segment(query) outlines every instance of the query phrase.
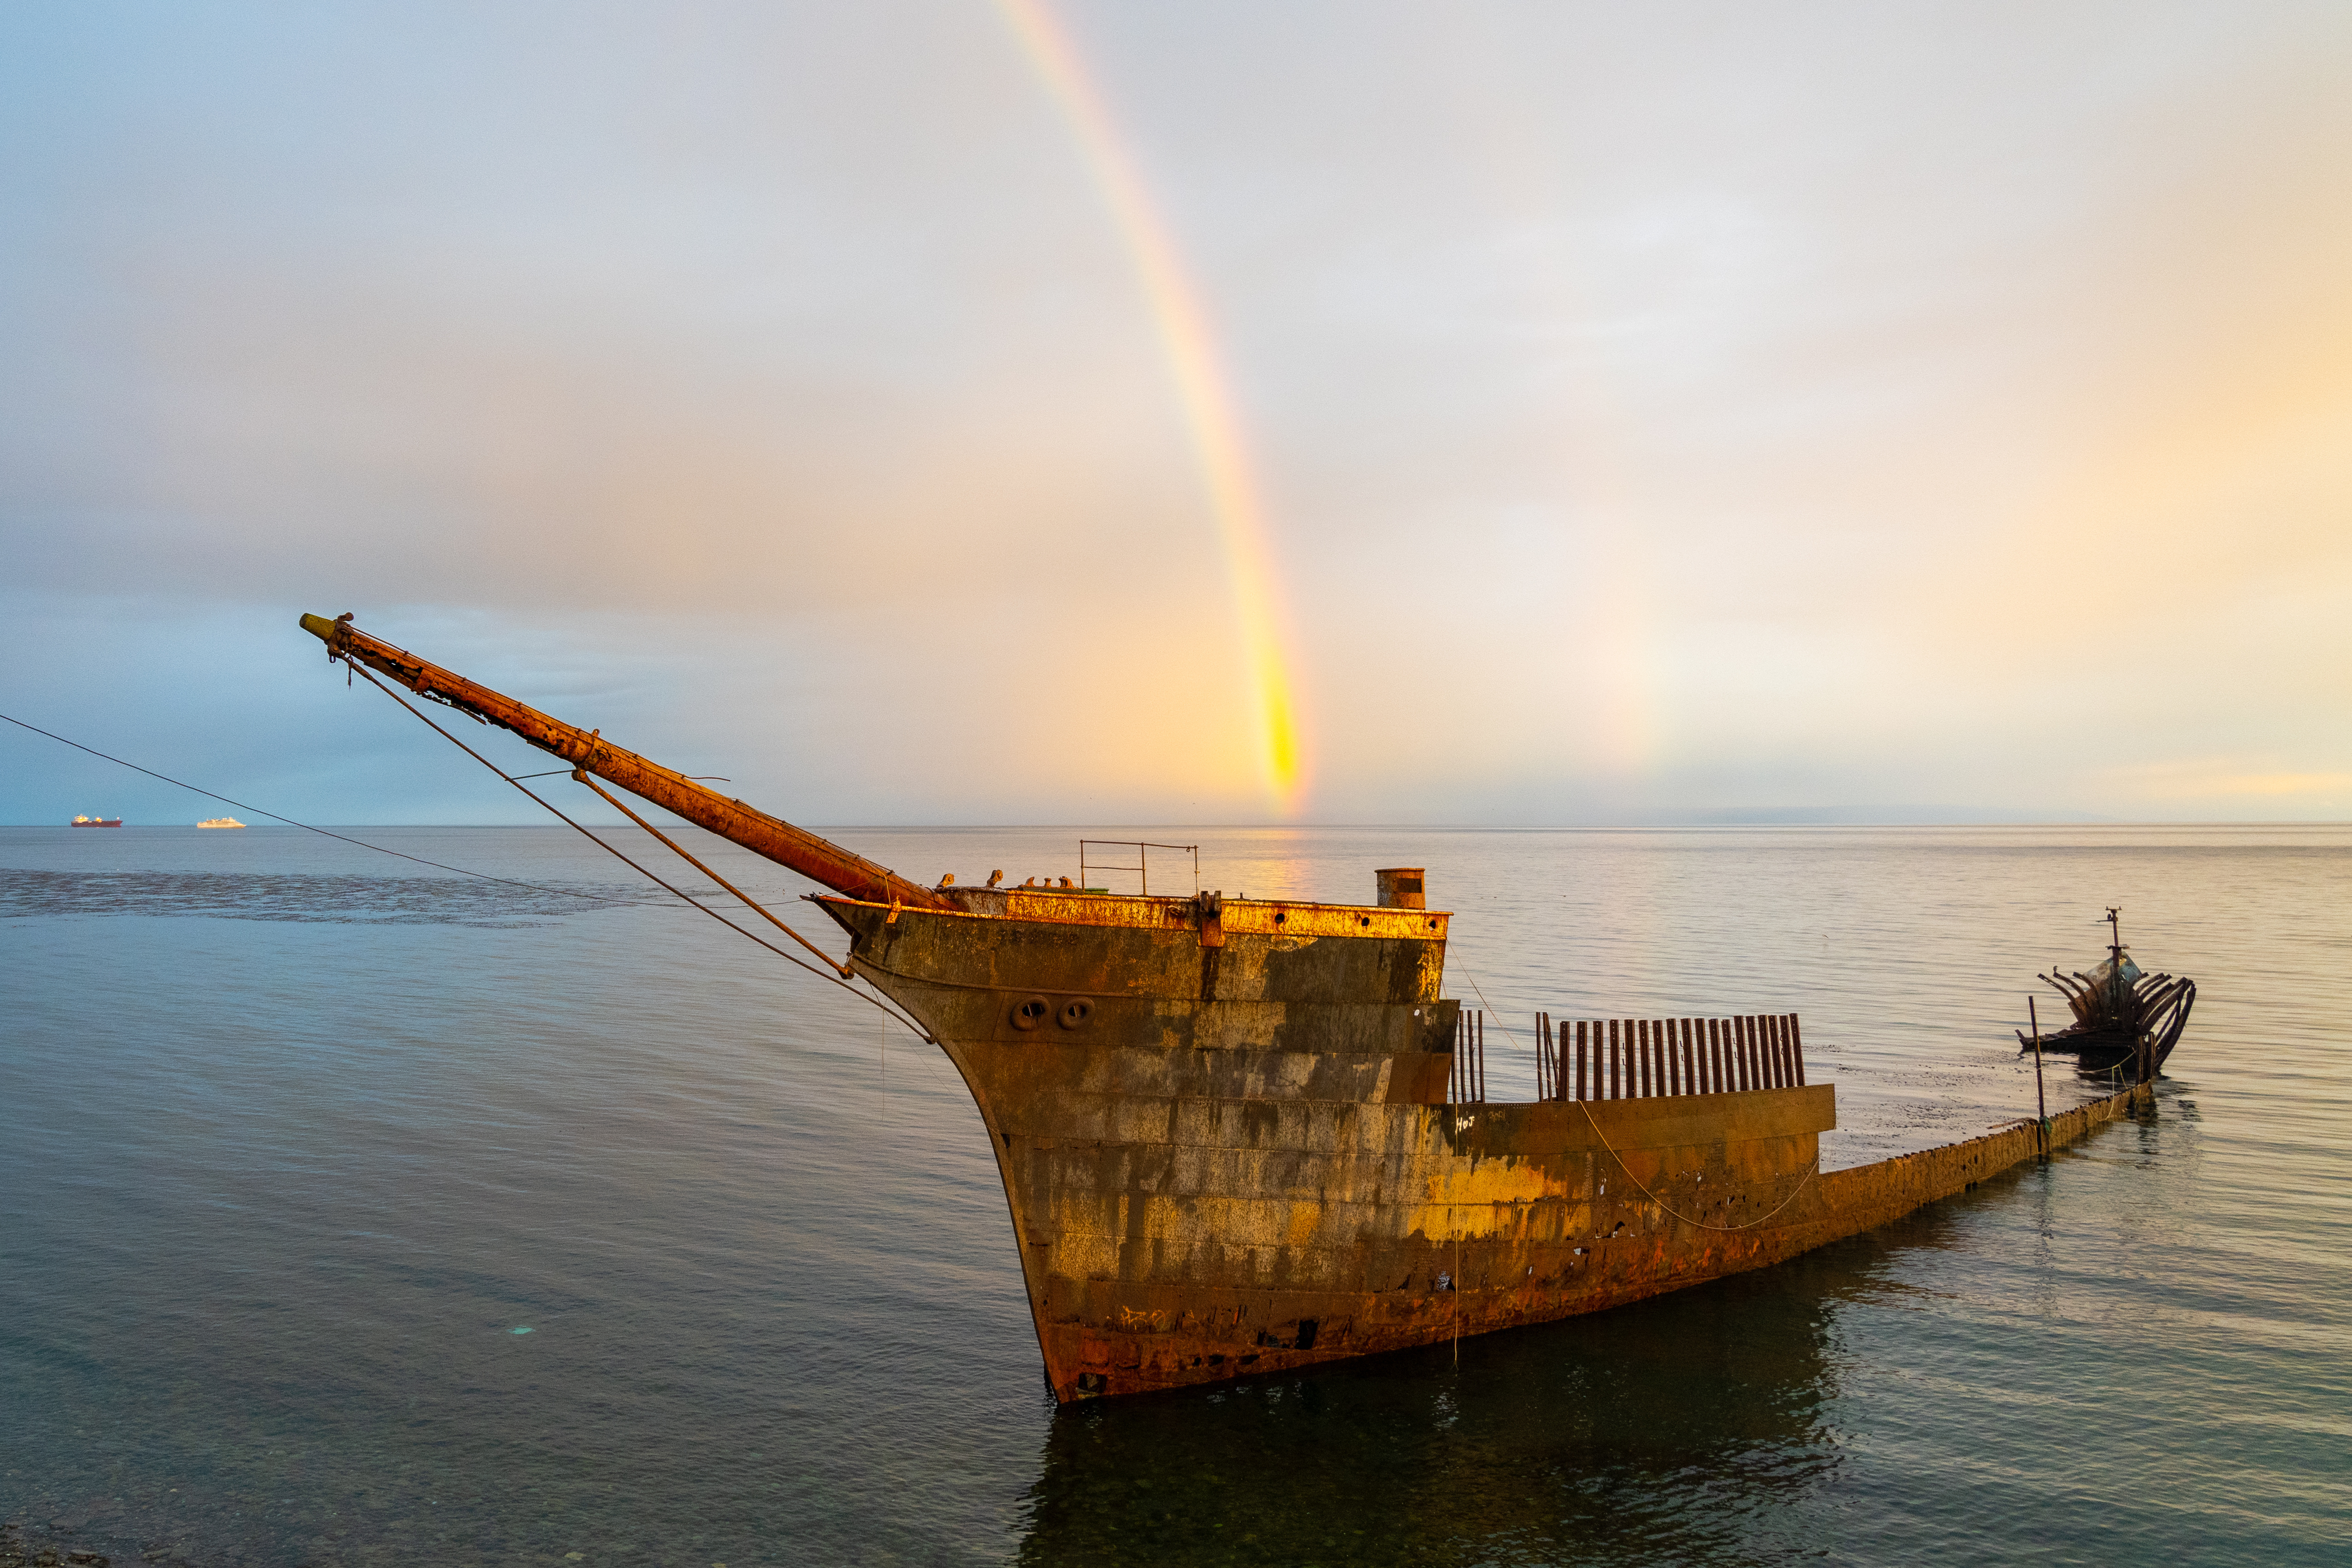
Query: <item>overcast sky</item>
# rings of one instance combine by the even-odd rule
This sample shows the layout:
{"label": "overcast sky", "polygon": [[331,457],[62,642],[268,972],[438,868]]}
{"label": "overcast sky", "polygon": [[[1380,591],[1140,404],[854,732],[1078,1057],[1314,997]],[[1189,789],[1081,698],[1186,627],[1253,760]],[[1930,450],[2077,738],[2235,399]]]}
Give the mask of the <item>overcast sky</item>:
{"label": "overcast sky", "polygon": [[[2352,812],[2352,17],[2346,5],[1053,5],[1116,141],[1094,145],[1007,12],[983,3],[603,6],[7,6],[0,37],[0,710],[271,808],[328,822],[520,820],[509,792],[366,688],[348,691],[294,618],[353,610],[362,629],[814,823],[1308,821],[1549,825],[1808,809],[1948,818],[2343,819]],[[1263,767],[1248,613],[1150,287],[1104,179],[1105,158],[1134,173],[1196,298],[1259,493],[1274,636],[1296,701],[1302,782],[1285,794]],[[212,809],[8,731],[0,821],[187,821]]]}

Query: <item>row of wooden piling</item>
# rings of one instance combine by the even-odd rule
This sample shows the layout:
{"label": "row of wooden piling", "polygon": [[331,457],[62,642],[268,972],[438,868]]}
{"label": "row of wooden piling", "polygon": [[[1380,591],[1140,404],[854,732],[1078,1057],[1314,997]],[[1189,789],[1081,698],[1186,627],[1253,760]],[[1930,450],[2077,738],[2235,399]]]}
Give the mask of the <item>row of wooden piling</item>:
{"label": "row of wooden piling", "polygon": [[1805,1079],[1798,1014],[1718,1018],[1558,1021],[1539,1012],[1537,1025],[1538,1099],[1594,1100],[1728,1092],[1803,1085]]}

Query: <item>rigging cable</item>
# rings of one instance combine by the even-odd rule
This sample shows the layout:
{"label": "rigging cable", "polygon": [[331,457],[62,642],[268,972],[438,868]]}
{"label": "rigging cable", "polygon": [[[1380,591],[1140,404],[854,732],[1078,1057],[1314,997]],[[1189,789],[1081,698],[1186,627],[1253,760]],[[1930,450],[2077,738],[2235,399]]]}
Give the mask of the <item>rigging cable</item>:
{"label": "rigging cable", "polygon": [[690,864],[810,951],[839,971],[845,980],[855,973],[732,884],[594,781],[583,767],[571,769],[571,778],[593,790]]}
{"label": "rigging cable", "polygon": [[[887,1001],[858,989],[839,975],[823,970],[737,924],[719,912],[701,903],[632,859],[623,852],[572,819],[553,804],[540,796],[448,731],[380,681],[369,670],[346,658],[347,668],[353,670],[419,719],[551,813],[646,877],[674,894],[685,903],[791,963],[840,988],[849,994],[875,1007],[887,1017],[893,1018],[903,1023],[920,1039],[934,1044],[940,1043],[934,1035],[907,1014]],[[763,915],[824,957],[823,951],[761,909]],[[579,771],[575,768],[574,776],[579,778]],[[692,858],[686,856],[693,864]]]}
{"label": "rigging cable", "polygon": [[1457,963],[1456,967],[1470,982],[1481,1002],[1487,1011],[1496,1013],[1498,1027],[1516,1048],[1524,1051],[1529,1049],[1520,1045],[1501,1015],[1485,997],[1483,990],[1474,974],[1467,970],[1466,966]]}
{"label": "rigging cable", "polygon": [[351,844],[457,874],[487,880],[505,885],[607,903],[611,902],[608,895],[517,881],[437,862],[352,838],[217,794],[83,745],[1,713],[1,719],[86,753],[247,811]]}

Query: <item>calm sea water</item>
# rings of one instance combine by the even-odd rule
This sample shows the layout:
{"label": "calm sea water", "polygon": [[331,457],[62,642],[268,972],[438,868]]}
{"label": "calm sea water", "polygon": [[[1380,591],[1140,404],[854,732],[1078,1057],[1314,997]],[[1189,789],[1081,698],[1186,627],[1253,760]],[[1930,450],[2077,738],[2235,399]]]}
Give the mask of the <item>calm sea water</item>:
{"label": "calm sea water", "polygon": [[[1204,883],[1232,892],[1368,900],[1375,865],[1426,863],[1433,904],[1457,910],[1447,988],[1526,1038],[1529,1015],[1799,1010],[1813,1071],[1840,1089],[1832,1167],[1968,1135],[2032,1111],[2033,1078],[2011,1040],[2036,968],[2094,959],[2112,903],[2141,962],[2196,977],[2201,998],[2152,1115],[1881,1231],[1773,1270],[1590,1319],[1256,1385],[1056,1412],[1044,1391],[1003,1200],[976,1117],[945,1061],[866,1009],[660,894],[565,830],[375,830],[382,843],[569,893],[472,883],[286,829],[218,831],[0,830],[0,1518],[56,1546],[243,1564],[1301,1563],[2180,1562],[2340,1564],[2352,1551],[2352,829],[1615,831],[1199,831]],[[840,831],[853,847],[919,878],[1073,872],[1076,831]],[[1525,1093],[1531,1063],[1490,1025],[1491,1092]],[[789,901],[797,879],[721,847],[728,874]],[[2062,1069],[2053,1102],[2087,1096]]]}

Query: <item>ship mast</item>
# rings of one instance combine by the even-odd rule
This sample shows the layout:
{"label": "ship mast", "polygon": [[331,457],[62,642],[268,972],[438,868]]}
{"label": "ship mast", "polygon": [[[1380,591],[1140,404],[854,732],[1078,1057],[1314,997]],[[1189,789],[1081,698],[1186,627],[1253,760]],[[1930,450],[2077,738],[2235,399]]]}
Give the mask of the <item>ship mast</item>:
{"label": "ship mast", "polygon": [[505,729],[570,764],[845,895],[866,902],[941,909],[959,908],[945,897],[823,838],[704,787],[702,783],[603,740],[599,731],[581,730],[355,629],[349,613],[334,621],[304,613],[301,627],[326,643],[330,656],[368,667],[423,695]]}

